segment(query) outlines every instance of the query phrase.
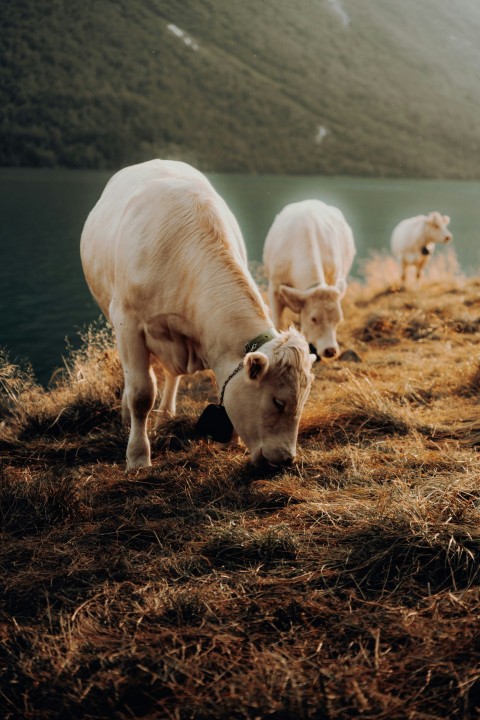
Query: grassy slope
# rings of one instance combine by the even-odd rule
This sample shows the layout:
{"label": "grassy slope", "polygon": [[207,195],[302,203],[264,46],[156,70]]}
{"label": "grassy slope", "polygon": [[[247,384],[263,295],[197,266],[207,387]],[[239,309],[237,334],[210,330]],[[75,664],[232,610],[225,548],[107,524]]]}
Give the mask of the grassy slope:
{"label": "grassy slope", "polygon": [[[343,0],[352,22],[346,29],[324,0],[226,3],[219,0],[151,0],[66,3],[61,0],[22,0],[2,4],[0,51],[5,60],[1,71],[0,100],[4,113],[1,125],[1,164],[18,164],[116,167],[158,155],[182,158],[208,170],[448,177],[478,177],[479,133],[477,119],[480,91],[474,72],[480,61],[477,39],[480,22],[480,7],[472,0],[438,4],[435,0],[373,1],[366,3]],[[195,53],[166,28],[171,21],[191,35],[201,48]],[[330,130],[321,146],[313,141],[320,123]]]}
{"label": "grassy slope", "polygon": [[185,414],[154,437],[153,467],[132,477],[124,475],[125,434],[118,422],[121,377],[116,356],[105,336],[88,335],[84,351],[73,358],[66,381],[47,394],[4,362],[1,373],[5,422],[0,428],[0,567],[0,688],[4,717],[46,719],[59,717],[180,718],[370,719],[474,720],[480,708],[478,609],[480,599],[479,462],[480,424],[478,409],[480,320],[479,281],[442,273],[439,252],[436,270],[419,290],[392,292],[383,284],[393,270],[384,259],[366,267],[366,284],[349,287],[340,341],[361,355],[361,363],[335,361],[315,366],[316,381],[301,424],[298,465],[290,470],[253,469],[240,449],[222,453],[193,438],[193,421],[214,391],[203,374],[183,382],[180,405]]}

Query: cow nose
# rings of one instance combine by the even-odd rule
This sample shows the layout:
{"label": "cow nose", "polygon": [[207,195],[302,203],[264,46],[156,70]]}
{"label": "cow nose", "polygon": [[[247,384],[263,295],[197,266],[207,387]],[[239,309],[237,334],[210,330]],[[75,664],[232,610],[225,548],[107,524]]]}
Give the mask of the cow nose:
{"label": "cow nose", "polygon": [[265,459],[262,452],[261,448],[257,453],[253,454],[252,452],[252,460],[253,464],[258,465],[256,466],[261,465],[265,462]]}
{"label": "cow nose", "polygon": [[336,356],[337,352],[336,348],[330,347],[331,348],[326,348],[324,351],[324,356],[328,358],[332,358]]}
{"label": "cow nose", "polygon": [[256,464],[263,466],[267,466],[271,468],[290,467],[294,464],[297,456],[293,454],[289,454],[282,457],[271,459],[265,456],[261,450],[260,453],[256,460]]}

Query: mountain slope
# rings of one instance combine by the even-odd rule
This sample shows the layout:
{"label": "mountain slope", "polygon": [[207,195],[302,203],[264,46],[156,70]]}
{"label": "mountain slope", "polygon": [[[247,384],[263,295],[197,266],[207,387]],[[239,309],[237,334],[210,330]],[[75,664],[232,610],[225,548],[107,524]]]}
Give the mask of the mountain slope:
{"label": "mountain slope", "polygon": [[476,41],[480,27],[480,7],[472,0],[445,0],[439,9],[437,1],[351,0],[277,0],[229,2],[222,0],[85,0],[81,3],[63,0],[12,0],[2,4],[0,100],[3,111],[0,123],[0,163],[4,165],[63,165],[75,167],[115,167],[156,156],[181,158],[207,170],[478,178],[480,133],[477,117],[480,89],[474,70],[480,66],[480,49]]}

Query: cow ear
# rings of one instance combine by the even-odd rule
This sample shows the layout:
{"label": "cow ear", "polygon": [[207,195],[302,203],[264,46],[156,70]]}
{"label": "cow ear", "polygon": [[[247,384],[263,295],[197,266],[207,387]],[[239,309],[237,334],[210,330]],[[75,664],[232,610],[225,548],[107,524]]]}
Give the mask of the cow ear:
{"label": "cow ear", "polygon": [[305,293],[294,288],[284,285],[280,285],[278,292],[280,296],[286,304],[293,312],[300,313],[304,304],[305,300]]}
{"label": "cow ear", "polygon": [[443,218],[443,222],[446,226],[447,225],[450,223],[450,217],[446,215],[444,215]]}
{"label": "cow ear", "polygon": [[265,375],[268,370],[269,362],[268,356],[261,352],[252,352],[245,355],[244,364],[248,377],[252,380],[261,380]]}
{"label": "cow ear", "polygon": [[343,278],[339,278],[336,283],[336,287],[340,293],[340,297],[343,298],[346,292],[347,286],[346,280]]}
{"label": "cow ear", "polygon": [[433,211],[429,214],[428,219],[428,223],[435,228],[438,228],[440,223],[439,224],[440,218],[439,213],[435,211]]}

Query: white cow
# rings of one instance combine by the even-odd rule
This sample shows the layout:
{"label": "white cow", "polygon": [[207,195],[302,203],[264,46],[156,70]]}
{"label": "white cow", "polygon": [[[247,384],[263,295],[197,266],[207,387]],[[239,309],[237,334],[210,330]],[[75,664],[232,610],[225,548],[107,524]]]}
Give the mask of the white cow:
{"label": "white cow", "polygon": [[300,316],[300,325],[312,351],[319,357],[334,357],[339,350],[336,334],[337,327],[342,318],[341,300],[346,290],[346,278],[351,268],[356,251],[352,232],[341,211],[318,200],[306,200],[288,205],[277,215],[266,237],[263,257],[269,282],[269,301],[275,326],[281,327],[284,308],[288,307]]}
{"label": "white cow", "polygon": [[401,266],[401,281],[405,284],[408,265],[416,266],[416,274],[417,280],[421,278],[425,265],[434,251],[436,243],[445,244],[452,240],[452,233],[447,229],[450,219],[447,215],[443,216],[436,210],[427,215],[422,215],[409,218],[402,221],[394,228],[391,238],[391,250]]}
{"label": "white cow", "polygon": [[[180,376],[208,368],[213,369],[218,385],[224,392],[224,405],[235,430],[245,442],[254,462],[263,457],[272,463],[291,462],[295,456],[300,415],[310,389],[312,357],[304,338],[293,329],[280,334],[273,329],[269,313],[247,268],[245,247],[237,222],[223,200],[200,172],[181,162],[154,160],[123,169],[113,176],[86,221],[81,240],[81,257],[87,282],[94,297],[114,327],[125,378],[125,388],[122,403],[124,421],[132,420],[127,452],[127,467],[133,469],[150,465],[150,446],[147,434],[147,420],[154,403],[156,389],[154,373],[151,368],[151,354],[158,359],[165,371],[165,384],[159,412],[169,415],[175,415],[177,392]],[[246,352],[246,344],[261,337],[261,350]]]}

